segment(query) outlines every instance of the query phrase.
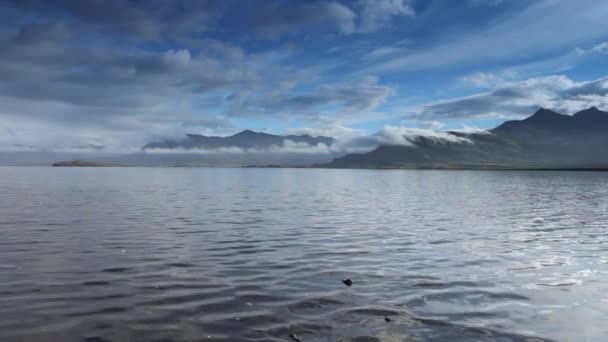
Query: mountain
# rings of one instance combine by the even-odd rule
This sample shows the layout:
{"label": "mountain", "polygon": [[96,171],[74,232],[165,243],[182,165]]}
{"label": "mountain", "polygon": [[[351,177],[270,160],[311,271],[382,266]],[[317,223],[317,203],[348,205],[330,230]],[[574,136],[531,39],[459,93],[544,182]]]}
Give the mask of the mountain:
{"label": "mountain", "polygon": [[207,136],[194,134],[188,134],[181,140],[168,140],[160,142],[149,143],[142,147],[143,150],[160,149],[213,149],[235,147],[245,149],[266,149],[272,146],[281,146],[287,141],[298,143],[305,143],[314,146],[320,144],[330,145],[334,143],[334,138],[320,136],[316,137],[308,135],[291,135],[283,136],[251,131],[252,130],[246,130],[228,137]]}
{"label": "mountain", "polygon": [[535,168],[608,168],[608,113],[594,107],[569,115],[563,115],[547,109],[541,109],[526,119],[508,121],[485,133],[468,134],[455,132],[448,133],[467,140],[458,142],[422,137],[414,138],[414,146],[380,146],[370,152],[361,154],[348,154],[322,166],[327,167],[345,168],[349,167],[358,168]]}

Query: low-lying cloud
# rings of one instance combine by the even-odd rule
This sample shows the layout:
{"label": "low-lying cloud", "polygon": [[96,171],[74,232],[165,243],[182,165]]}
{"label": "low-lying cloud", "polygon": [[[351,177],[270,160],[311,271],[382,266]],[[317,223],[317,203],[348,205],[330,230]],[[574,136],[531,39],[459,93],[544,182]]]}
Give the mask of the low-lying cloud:
{"label": "low-lying cloud", "polygon": [[[361,132],[349,135],[343,136],[330,145],[321,143],[314,145],[303,142],[295,142],[287,139],[281,145],[272,145],[266,148],[250,148],[230,147],[208,148],[197,148],[187,149],[183,148],[165,149],[146,149],[146,153],[155,154],[259,154],[266,153],[289,154],[334,154],[361,153],[368,152],[382,145],[394,145],[415,147],[421,138],[433,140],[437,143],[473,143],[470,139],[445,132],[424,129],[393,126],[386,126],[374,134],[369,135]],[[475,130],[474,133],[486,132],[481,130]]]}
{"label": "low-lying cloud", "polygon": [[289,140],[285,140],[281,145],[272,145],[266,148],[243,148],[234,146],[230,147],[206,148],[193,148],[189,149],[181,148],[168,149],[164,148],[152,149],[146,149],[144,153],[153,154],[228,154],[265,154],[269,153],[284,154],[327,154],[338,153],[339,151],[335,149],[335,145],[328,145],[321,143],[314,145],[302,142],[296,142]]}
{"label": "low-lying cloud", "polygon": [[[564,114],[570,114],[594,106],[602,108],[608,107],[608,78],[603,78],[591,81],[579,82],[562,75],[556,75],[529,79],[522,81],[511,81],[498,84],[492,91],[482,94],[442,101],[422,106],[413,110],[413,114],[407,117],[427,120],[460,119],[507,118],[515,118],[529,115],[540,107],[548,108]],[[491,75],[485,74],[482,79],[496,81]]]}
{"label": "low-lying cloud", "polygon": [[343,140],[337,142],[338,150],[348,153],[360,153],[370,151],[381,145],[395,145],[415,147],[418,141],[422,138],[431,139],[438,143],[472,143],[470,139],[444,132],[426,129],[402,127],[396,126],[386,126],[374,134],[370,135],[364,135]]}

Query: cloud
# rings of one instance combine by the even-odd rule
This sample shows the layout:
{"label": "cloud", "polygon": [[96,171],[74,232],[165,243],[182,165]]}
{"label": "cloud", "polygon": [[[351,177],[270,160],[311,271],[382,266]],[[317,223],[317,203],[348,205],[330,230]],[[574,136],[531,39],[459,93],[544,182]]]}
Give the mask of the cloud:
{"label": "cloud", "polygon": [[25,13],[36,15],[45,12],[47,16],[64,16],[69,18],[84,27],[90,27],[102,30],[108,30],[127,34],[133,37],[148,39],[157,39],[164,34],[195,32],[203,31],[207,23],[218,15],[218,9],[217,2],[203,0],[199,1],[181,0],[173,1],[151,0],[139,2],[124,0],[113,0],[105,1],[95,0],[89,1],[67,0],[58,0],[50,2],[41,0],[22,1],[18,0],[8,0],[16,9]]}
{"label": "cloud", "polygon": [[[151,97],[169,95],[176,92],[182,93],[198,93],[236,84],[241,85],[256,81],[255,71],[243,64],[236,63],[217,57],[208,57],[202,54],[194,55],[187,49],[171,49],[163,51],[152,51],[135,48],[126,48],[101,41],[77,46],[63,38],[72,31],[68,29],[61,23],[45,24],[37,23],[24,23],[17,31],[0,34],[0,44],[3,48],[0,56],[2,81],[3,94],[19,97],[41,98],[72,103],[103,105],[110,98],[122,107],[141,101],[141,96],[148,96],[147,103]],[[41,31],[45,34],[29,34],[33,31]]]}
{"label": "cloud", "polygon": [[570,49],[574,46],[605,38],[606,32],[604,23],[608,13],[608,3],[600,3],[591,0],[571,1],[545,1],[536,2],[512,16],[493,22],[491,27],[483,30],[467,31],[456,36],[448,35],[408,54],[378,63],[370,68],[371,72],[417,71],[441,68],[457,65],[472,65],[481,61],[488,63],[502,61],[515,58],[527,58],[540,57]]}
{"label": "cloud", "polygon": [[[9,148],[75,150],[86,149],[125,150],[139,147],[153,138],[178,136],[193,132],[209,135],[228,134],[256,120],[254,127],[269,127],[273,132],[292,124],[308,126],[297,131],[336,136],[342,141],[368,136],[355,127],[366,127],[365,122],[398,122],[402,117],[392,111],[397,105],[390,103],[401,88],[405,94],[396,101],[405,104],[437,93],[428,91],[433,82],[449,81],[444,77],[423,77],[419,87],[412,87],[409,79],[385,72],[395,70],[420,71],[457,64],[475,64],[477,70],[496,70],[491,66],[477,66],[478,61],[508,58],[534,60],[537,49],[543,57],[570,50],[568,62],[582,54],[597,60],[607,51],[603,26],[606,9],[605,5],[542,1],[515,6],[502,2],[500,16],[493,9],[432,3],[423,6],[412,0],[344,0],[248,3],[238,1],[188,0],[165,1],[99,0],[84,1],[0,0],[0,133],[0,145]],[[487,89],[485,94],[433,102],[403,110],[423,128],[440,129],[444,118],[505,117],[528,113],[538,106],[568,110],[594,104],[602,107],[606,97],[604,83],[575,81],[563,76],[516,81],[528,72],[487,72],[466,76],[463,85]],[[433,29],[446,12],[457,18],[450,10],[488,14],[489,19],[465,16],[450,23],[467,26],[466,33]],[[364,141],[388,141],[389,130]],[[471,1],[474,6],[497,6],[497,1]],[[557,65],[543,61],[545,70]],[[372,72],[360,65],[373,65]],[[492,25],[485,33],[481,32],[485,25]],[[561,30],[569,25],[577,30]]]}
{"label": "cloud", "polygon": [[[288,154],[319,154],[342,155],[349,153],[362,153],[370,151],[382,145],[395,145],[415,147],[418,141],[422,138],[433,140],[437,143],[472,143],[472,141],[465,137],[431,129],[414,128],[388,125],[373,134],[368,134],[364,131],[340,126],[323,129],[301,129],[289,131],[293,134],[304,134],[330,136],[337,138],[333,144],[329,145],[321,143],[314,145],[302,142],[298,143],[286,139],[281,145],[273,145],[268,148],[257,148],[245,149],[237,147],[186,149],[181,148],[171,149],[154,149],[146,150],[146,153],[157,154],[261,154],[269,153]],[[459,130],[465,133],[488,133],[482,130],[469,127]]]}
{"label": "cloud", "polygon": [[256,116],[279,115],[291,115],[303,117],[318,117],[328,112],[345,116],[368,111],[372,111],[382,105],[388,97],[394,94],[394,90],[389,86],[380,84],[377,77],[365,77],[351,82],[342,82],[330,84],[323,84],[309,91],[293,92],[291,88],[277,89],[269,96],[260,96],[254,91],[245,91],[233,94],[230,98],[231,105],[230,114],[234,116]]}
{"label": "cloud", "polygon": [[580,56],[596,53],[604,54],[608,54],[608,42],[602,42],[595,45],[588,49],[586,49],[578,47],[575,49],[576,54]]}
{"label": "cloud", "polygon": [[415,10],[411,5],[409,0],[360,0],[357,4],[359,11],[359,17],[357,31],[366,33],[378,31],[380,29],[391,25],[393,19],[400,17],[411,17],[415,15]]}
{"label": "cloud", "polygon": [[206,38],[202,38],[180,37],[178,40],[181,44],[200,51],[210,56],[211,56],[233,60],[243,61],[246,57],[246,53],[242,48],[231,43],[222,41],[217,39]]}
{"label": "cloud", "polygon": [[388,58],[397,54],[403,53],[406,50],[402,48],[392,47],[382,47],[373,50],[366,55],[365,54],[365,59],[373,60],[376,59]]}
{"label": "cloud", "polygon": [[331,146],[321,143],[313,145],[303,142],[294,142],[286,139],[281,145],[273,145],[267,148],[252,148],[246,149],[238,147],[201,148],[187,149],[182,148],[170,149],[149,149],[144,153],[153,154],[214,154],[218,155],[225,154],[266,154],[270,153],[275,154],[334,154],[339,152],[333,145]]}
{"label": "cloud", "polygon": [[30,151],[41,152],[49,151],[58,152],[118,152],[122,153],[136,151],[133,147],[138,137],[134,136],[129,132],[123,132],[117,131],[112,134],[105,134],[96,129],[77,126],[77,129],[63,124],[50,121],[38,120],[33,120],[29,118],[11,117],[7,118],[0,114],[3,119],[0,125],[0,131],[11,132],[11,134],[0,134],[0,152]]}
{"label": "cloud", "polygon": [[466,76],[462,78],[463,83],[466,85],[479,88],[493,88],[505,83],[509,79],[511,75],[507,75],[487,72],[478,72],[471,75]]}
{"label": "cloud", "polygon": [[591,50],[591,51],[596,52],[607,54],[608,54],[608,42],[602,42],[602,43],[595,45]]}
{"label": "cloud", "polygon": [[413,128],[388,125],[383,128],[374,134],[370,135],[356,137],[338,142],[338,149],[351,153],[356,152],[360,153],[369,151],[381,145],[398,145],[415,147],[417,142],[421,138],[431,139],[439,143],[451,142],[454,143],[472,143],[469,139],[444,132],[427,129]]}
{"label": "cloud", "polygon": [[411,128],[407,127],[391,126],[386,126],[373,136],[377,138],[380,145],[414,145],[418,138],[424,137],[425,138],[434,139],[438,142],[448,142],[471,143],[469,139],[453,135],[446,132],[442,132],[428,129]]}
{"label": "cloud", "polygon": [[439,130],[445,126],[445,124],[439,121],[433,120],[429,120],[431,121],[420,121],[416,122],[416,128],[426,129],[438,131]]}
{"label": "cloud", "polygon": [[415,11],[408,0],[358,0],[351,8],[337,1],[316,1],[295,6],[288,2],[277,2],[267,5],[260,10],[253,13],[250,18],[251,27],[261,36],[269,38],[278,38],[284,35],[307,31],[313,31],[336,32],[340,34],[347,35],[358,33],[371,33],[390,26],[394,19],[401,17],[411,17],[415,15]]}
{"label": "cloud", "polygon": [[[208,101],[222,98],[222,93],[237,87],[252,87],[261,81],[259,73],[264,57],[255,56],[252,62],[245,63],[234,58],[225,58],[228,53],[235,55],[234,51],[209,54],[184,48],[164,49],[144,49],[132,44],[123,45],[123,36],[111,36],[114,40],[109,42],[105,33],[90,37],[88,31],[80,32],[71,21],[57,21],[43,17],[40,21],[16,19],[15,25],[8,27],[0,24],[0,98],[3,104],[0,110],[0,120],[18,133],[19,144],[45,149],[53,148],[64,149],[73,146],[87,146],[89,141],[104,137],[103,145],[123,149],[123,143],[141,146],[147,136],[170,130],[175,125],[197,122],[211,128],[221,129],[218,123],[213,121],[218,115],[208,110]],[[205,41],[210,50],[235,48],[225,44],[220,46],[217,42]],[[3,146],[13,146],[8,140]],[[52,134],[48,132],[61,132],[66,134]]]}
{"label": "cloud", "polygon": [[63,22],[31,22],[27,21],[9,29],[0,31],[0,96],[4,105],[0,109],[0,119],[11,124],[30,127],[20,132],[32,135],[32,146],[65,148],[64,144],[47,139],[43,141],[33,138],[50,130],[71,132],[70,136],[82,140],[67,145],[86,145],[93,137],[105,136],[104,146],[125,147],[116,142],[126,137],[125,143],[140,147],[147,138],[165,134],[172,136],[183,133],[185,125],[205,133],[210,129],[221,130],[229,126],[231,118],[252,117],[282,118],[295,117],[316,120],[330,112],[333,116],[353,116],[372,111],[381,106],[394,91],[390,86],[381,84],[378,78],[366,77],[340,82],[314,83],[323,68],[298,68],[281,65],[282,60],[291,53],[289,49],[275,49],[249,54],[235,45],[207,39],[181,40],[189,43],[196,41],[192,48],[178,47],[167,49],[145,49],[129,44],[125,46],[97,39],[83,45],[73,43],[83,38],[82,33]]}
{"label": "cloud", "polygon": [[318,1],[295,6],[283,6],[278,3],[274,3],[261,8],[259,11],[255,11],[250,18],[250,22],[253,28],[257,33],[267,37],[275,38],[287,33],[297,32],[308,29],[313,29],[321,27],[329,27],[336,30],[340,33],[347,34],[354,32],[355,28],[355,20],[356,14],[349,8],[337,2],[329,1]]}
{"label": "cloud", "polygon": [[491,92],[465,97],[436,102],[413,109],[413,114],[407,117],[427,120],[434,119],[440,120],[449,119],[476,119],[494,117],[500,117],[505,118],[527,116],[540,107],[549,108],[561,113],[573,113],[594,106],[608,108],[608,78],[602,78],[597,80],[582,82],[577,82],[563,75],[545,76],[526,80],[506,82],[496,86]]}
{"label": "cloud", "polygon": [[451,129],[450,132],[457,132],[467,134],[491,134],[491,132],[485,129],[480,128],[478,127],[466,125],[462,125],[462,127],[460,128],[455,129]]}
{"label": "cloud", "polygon": [[40,53],[30,57],[26,52],[14,51],[12,56],[0,56],[0,62],[5,63],[0,72],[3,76],[3,80],[0,84],[0,95],[33,100],[57,101],[71,105],[88,107],[84,114],[79,114],[79,118],[91,118],[93,114],[103,112],[105,116],[121,115],[125,113],[146,110],[152,112],[167,103],[194,96],[206,94],[232,86],[252,84],[258,81],[256,71],[242,65],[228,64],[221,60],[192,55],[188,50],[170,50],[162,52],[146,52],[139,50],[125,51],[105,47],[103,56],[96,55],[93,51],[83,50],[75,50],[62,61],[59,57],[65,54],[57,51],[60,45],[49,49],[47,59]]}
{"label": "cloud", "polygon": [[505,1],[503,0],[468,0],[468,2],[469,6],[474,7],[495,7],[500,5]]}
{"label": "cloud", "polygon": [[340,124],[332,125],[322,128],[311,128],[307,127],[287,129],[287,134],[302,135],[307,134],[313,136],[321,136],[332,137],[338,140],[347,140],[358,137],[364,136],[368,133],[365,130],[352,128],[344,126]]}
{"label": "cloud", "polygon": [[461,78],[462,84],[469,87],[482,88],[491,89],[509,82],[530,78],[572,71],[579,65],[591,64],[604,47],[604,43],[596,43],[587,48],[577,47],[549,58],[545,58],[526,63],[505,67],[492,72],[476,72]]}

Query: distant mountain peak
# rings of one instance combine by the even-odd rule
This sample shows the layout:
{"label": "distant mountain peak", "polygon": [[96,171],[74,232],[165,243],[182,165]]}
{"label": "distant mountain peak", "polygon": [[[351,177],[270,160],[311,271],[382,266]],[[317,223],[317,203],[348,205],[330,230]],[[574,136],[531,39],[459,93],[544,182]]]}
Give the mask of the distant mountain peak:
{"label": "distant mountain peak", "polygon": [[591,107],[580,111],[577,113],[586,112],[603,112],[595,106],[591,106]]}
{"label": "distant mountain peak", "polygon": [[608,115],[608,112],[605,112],[601,110],[594,106],[591,107],[587,109],[583,110],[582,110],[574,114],[573,116],[578,118],[582,118],[603,117],[607,115]]}
{"label": "distant mountain peak", "polygon": [[540,108],[531,116],[524,120],[534,121],[535,120],[543,119],[542,120],[555,118],[556,117],[561,117],[565,115],[556,112],[549,109],[544,108]]}
{"label": "distant mountain peak", "polygon": [[309,138],[314,138],[309,134],[305,134],[299,135],[293,134],[288,136],[289,137],[294,137],[294,136],[298,137]]}
{"label": "distant mountain peak", "polygon": [[247,137],[264,136],[268,136],[269,134],[262,132],[258,132],[248,129],[246,129],[242,131],[233,135],[233,137]]}
{"label": "distant mountain peak", "polygon": [[608,112],[603,112],[595,106],[572,115],[563,115],[542,107],[527,119],[506,121],[499,126],[491,130],[492,134],[467,135],[472,144],[438,143],[431,140],[423,144],[417,142],[415,147],[409,146],[381,146],[370,152],[361,154],[353,153],[336,159],[325,166],[332,167],[402,168],[539,168],[608,168],[608,129]]}
{"label": "distant mountain peak", "polygon": [[254,148],[267,148],[273,146],[281,146],[288,140],[298,143],[306,143],[312,146],[319,144],[331,145],[335,140],[330,137],[313,137],[309,135],[288,135],[290,136],[275,135],[262,132],[257,132],[247,129],[230,136],[224,137],[197,135],[199,134],[186,134],[187,139],[183,140],[168,140],[160,142],[149,143],[142,147],[142,149],[173,149],[177,148],[190,149],[204,148],[211,149],[225,147],[237,147],[245,149]]}

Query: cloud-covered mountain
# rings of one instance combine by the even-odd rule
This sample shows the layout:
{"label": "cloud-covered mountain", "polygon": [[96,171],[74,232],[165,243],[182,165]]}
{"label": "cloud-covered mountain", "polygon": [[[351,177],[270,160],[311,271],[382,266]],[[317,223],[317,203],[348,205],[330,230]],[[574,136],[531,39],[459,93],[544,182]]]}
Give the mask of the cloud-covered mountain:
{"label": "cloud-covered mountain", "polygon": [[364,134],[336,139],[324,136],[300,135],[275,135],[246,130],[233,135],[224,137],[189,134],[180,140],[168,140],[146,144],[137,153],[115,154],[102,152],[88,153],[55,153],[31,152],[0,155],[0,164],[17,165],[47,165],[60,160],[84,159],[107,163],[117,163],[135,166],[173,166],[177,165],[198,166],[302,166],[311,165],[342,168],[608,168],[608,113],[592,107],[571,115],[564,115],[548,109],[541,109],[526,119],[507,121],[489,131],[473,130],[439,132],[426,129],[386,126],[374,134]]}
{"label": "cloud-covered mountain", "polygon": [[289,135],[283,136],[245,130],[241,132],[227,137],[207,136],[195,134],[188,134],[181,140],[169,140],[147,144],[141,148],[146,151],[158,149],[167,150],[215,150],[229,148],[236,148],[244,150],[267,150],[276,147],[282,147],[286,144],[300,144],[306,147],[313,147],[322,144],[326,146],[332,145],[335,141],[333,138],[321,136],[315,137],[307,134],[303,135]]}
{"label": "cloud-covered mountain", "polygon": [[324,166],[343,168],[347,167],[376,168],[595,168],[608,168],[608,113],[593,107],[570,115],[563,115],[547,109],[541,109],[528,118],[521,120],[508,121],[487,132],[470,134],[455,132],[447,132],[455,138],[462,139],[437,139],[426,136],[417,137],[413,145],[382,145],[367,153],[349,154]]}

